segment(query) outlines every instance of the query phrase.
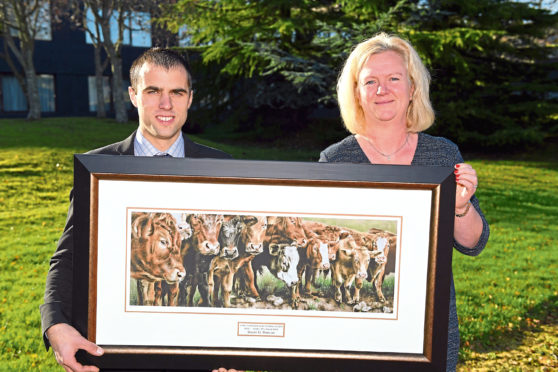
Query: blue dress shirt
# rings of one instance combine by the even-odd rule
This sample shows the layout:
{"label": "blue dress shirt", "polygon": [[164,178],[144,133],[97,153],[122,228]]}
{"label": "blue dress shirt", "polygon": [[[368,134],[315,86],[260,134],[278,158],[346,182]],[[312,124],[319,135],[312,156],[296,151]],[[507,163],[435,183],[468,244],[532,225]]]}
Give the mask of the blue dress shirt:
{"label": "blue dress shirt", "polygon": [[185,153],[184,150],[184,139],[181,132],[179,136],[166,152],[163,153],[156,148],[142,135],[141,130],[138,130],[135,137],[134,144],[134,156],[159,156],[167,154],[173,157],[178,157],[183,158]]}

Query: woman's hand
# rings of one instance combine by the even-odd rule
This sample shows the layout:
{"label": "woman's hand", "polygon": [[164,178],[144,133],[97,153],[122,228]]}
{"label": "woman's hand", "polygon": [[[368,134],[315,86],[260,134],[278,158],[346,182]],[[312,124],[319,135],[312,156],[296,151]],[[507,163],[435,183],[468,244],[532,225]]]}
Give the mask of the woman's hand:
{"label": "woman's hand", "polygon": [[455,174],[457,186],[456,187],[456,202],[455,209],[457,214],[463,213],[467,209],[467,204],[476,191],[478,185],[478,181],[476,173],[472,166],[466,163],[455,164]]}
{"label": "woman's hand", "polygon": [[455,164],[456,190],[455,221],[454,228],[454,237],[457,242],[466,247],[471,248],[475,247],[481,235],[483,227],[482,219],[474,207],[471,207],[470,200],[476,191],[478,184],[476,172],[471,165],[465,163]]}
{"label": "woman's hand", "polygon": [[233,369],[228,369],[221,367],[222,368],[212,370],[212,372],[244,372],[244,371]]}

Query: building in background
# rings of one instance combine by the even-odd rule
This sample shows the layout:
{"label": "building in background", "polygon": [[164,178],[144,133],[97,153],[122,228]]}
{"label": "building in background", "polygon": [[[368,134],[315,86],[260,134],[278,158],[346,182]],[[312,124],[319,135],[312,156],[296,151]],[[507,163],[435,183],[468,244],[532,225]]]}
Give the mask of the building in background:
{"label": "building in background", "polygon": [[[85,31],[74,28],[67,22],[53,24],[48,16],[43,22],[49,22],[41,27],[41,31],[35,38],[34,64],[39,80],[39,91],[42,116],[82,116],[95,115],[97,110],[94,57],[94,49],[89,36]],[[6,61],[0,58],[0,117],[26,117],[28,109],[27,99],[18,81]],[[129,82],[128,72],[132,62],[146,49],[152,46],[152,37],[150,27],[132,27],[125,32],[123,45],[121,51],[124,75],[124,85],[120,94],[124,94],[128,103],[128,108],[133,112],[128,96],[127,89]],[[110,64],[105,70],[104,75],[105,106],[109,117],[113,115],[112,98]],[[131,26],[140,19],[144,25],[149,24],[149,13],[131,12],[128,18]]]}

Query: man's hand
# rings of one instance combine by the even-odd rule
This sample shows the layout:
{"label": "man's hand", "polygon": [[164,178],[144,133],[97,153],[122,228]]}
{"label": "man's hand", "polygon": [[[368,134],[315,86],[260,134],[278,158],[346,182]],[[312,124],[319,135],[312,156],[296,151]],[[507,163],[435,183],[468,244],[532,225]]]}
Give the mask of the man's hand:
{"label": "man's hand", "polygon": [[46,332],[47,337],[52,347],[55,356],[58,363],[64,368],[66,372],[96,372],[100,370],[94,366],[84,366],[77,362],[75,355],[78,350],[82,349],[92,355],[99,356],[103,354],[103,349],[81,336],[79,332],[73,327],[64,323],[52,325]]}

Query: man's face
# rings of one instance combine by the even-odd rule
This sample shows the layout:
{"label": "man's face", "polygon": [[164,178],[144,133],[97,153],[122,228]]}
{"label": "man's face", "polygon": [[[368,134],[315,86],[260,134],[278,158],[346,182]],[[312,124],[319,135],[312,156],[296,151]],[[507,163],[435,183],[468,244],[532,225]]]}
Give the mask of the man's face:
{"label": "man's face", "polygon": [[192,102],[193,95],[189,87],[188,76],[185,69],[181,66],[173,67],[167,71],[164,67],[145,62],[140,71],[137,87],[129,87],[129,93],[132,104],[138,109],[140,129],[144,137],[149,140],[159,151],[166,151],[179,136],[182,127],[186,121],[188,110]]}

